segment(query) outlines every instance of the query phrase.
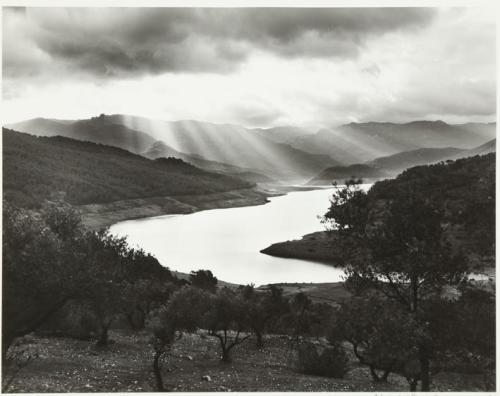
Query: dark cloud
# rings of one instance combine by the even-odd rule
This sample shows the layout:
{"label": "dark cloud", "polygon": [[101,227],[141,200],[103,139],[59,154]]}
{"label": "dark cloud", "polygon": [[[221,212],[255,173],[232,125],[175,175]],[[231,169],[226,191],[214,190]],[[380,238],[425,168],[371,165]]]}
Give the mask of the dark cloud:
{"label": "dark cloud", "polygon": [[[398,30],[418,28],[430,23],[436,11],[428,8],[339,8],[317,9],[289,8],[72,8],[29,8],[21,12],[16,8],[6,8],[4,14],[4,72],[7,77],[22,74],[27,69],[29,73],[59,71],[88,73],[94,76],[106,77],[175,72],[225,72],[235,69],[254,49],[268,51],[283,57],[328,57],[349,58],[356,57],[370,37]],[[23,50],[39,52],[37,57],[22,54]]]}

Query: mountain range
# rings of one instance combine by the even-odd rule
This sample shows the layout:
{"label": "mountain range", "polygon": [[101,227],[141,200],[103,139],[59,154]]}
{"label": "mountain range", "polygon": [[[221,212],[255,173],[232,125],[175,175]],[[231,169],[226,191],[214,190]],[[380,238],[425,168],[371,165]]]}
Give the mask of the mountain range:
{"label": "mountain range", "polygon": [[418,121],[402,124],[383,122],[352,123],[333,128],[324,128],[317,131],[293,126],[285,126],[266,129],[249,129],[238,125],[209,123],[191,120],[177,121],[164,121],[120,114],[102,115],[84,120],[59,120],[39,118],[8,125],[11,129],[40,136],[60,136],[118,147],[151,159],[175,157],[205,170],[235,176],[253,182],[264,182],[273,180],[302,180],[315,179],[314,183],[331,178],[342,178],[353,173],[366,178],[377,178],[390,177],[409,167],[494,150],[496,131],[496,123],[472,123],[453,125],[440,121]]}
{"label": "mountain range", "polygon": [[324,128],[314,134],[306,133],[298,134],[296,128],[290,128],[287,135],[282,128],[277,134],[273,129],[268,130],[269,135],[278,142],[282,141],[298,149],[311,153],[328,155],[345,165],[361,163],[380,157],[392,155],[401,152],[415,150],[421,148],[443,148],[452,147],[466,149],[478,146],[496,137],[496,123],[472,123],[452,125],[439,120],[437,121],[417,121],[401,124],[382,122],[352,123],[333,128]]}

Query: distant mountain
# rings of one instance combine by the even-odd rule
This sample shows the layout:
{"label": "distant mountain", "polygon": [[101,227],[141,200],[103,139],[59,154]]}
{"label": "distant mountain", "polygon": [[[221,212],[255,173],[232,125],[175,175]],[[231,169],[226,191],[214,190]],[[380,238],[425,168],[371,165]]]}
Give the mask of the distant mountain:
{"label": "distant mountain", "polygon": [[232,165],[242,168],[249,168],[278,179],[285,178],[309,177],[328,166],[339,165],[339,162],[326,155],[311,154],[282,143],[278,143],[260,133],[239,126],[226,124],[216,124],[194,121],[178,121],[172,122],[151,120],[146,118],[122,115],[112,115],[105,118],[114,123],[120,123],[130,128],[143,131],[160,140],[176,150],[192,155],[196,155],[208,160]]}
{"label": "distant mountain", "polygon": [[308,129],[298,127],[288,126],[281,126],[277,127],[264,129],[260,128],[251,130],[261,136],[262,136],[270,139],[278,143],[283,143],[291,145],[297,140],[305,136],[312,135],[315,131]]}
{"label": "distant mountain", "polygon": [[136,153],[141,153],[154,143],[155,139],[143,132],[129,128],[123,125],[112,123],[103,116],[99,116],[86,120],[58,120],[38,118],[5,126],[17,131],[32,134],[39,136],[62,136],[74,139],[118,147]]}
{"label": "distant mountain", "polygon": [[494,139],[478,147],[468,150],[449,147],[447,148],[425,148],[403,152],[389,156],[381,157],[363,164],[358,164],[342,167],[331,167],[326,169],[311,180],[308,184],[323,185],[328,184],[335,180],[339,181],[343,181],[351,177],[366,179],[392,178],[407,169],[421,165],[429,165],[443,161],[469,157],[491,153],[496,151],[496,139]]}
{"label": "distant mountain", "polygon": [[362,163],[381,157],[392,155],[400,152],[414,150],[421,148],[441,148],[454,147],[462,149],[469,149],[496,137],[496,123],[472,123],[456,125],[451,125],[441,121],[417,121],[404,124],[374,122],[362,123],[352,123],[335,128],[323,129],[312,135],[300,137],[290,142],[293,147],[307,152],[328,155],[340,162],[345,164]]}
{"label": "distant mountain", "polygon": [[192,195],[197,196],[252,187],[253,184],[230,176],[203,171],[179,159],[165,159],[151,160],[118,148],[61,137],[37,137],[3,128],[3,187],[4,199],[18,206],[29,207],[36,207],[43,201],[61,193],[69,203],[77,205],[95,203],[106,203],[129,199],[167,196],[174,197]]}

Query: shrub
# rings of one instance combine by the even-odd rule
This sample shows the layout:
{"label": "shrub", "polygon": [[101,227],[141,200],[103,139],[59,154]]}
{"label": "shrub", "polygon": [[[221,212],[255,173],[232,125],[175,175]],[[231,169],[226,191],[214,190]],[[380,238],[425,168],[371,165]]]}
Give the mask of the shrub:
{"label": "shrub", "polygon": [[327,347],[318,346],[310,342],[303,342],[298,347],[298,368],[302,373],[328,377],[339,378],[343,378],[348,370],[348,357],[344,349],[341,345],[337,344]]}

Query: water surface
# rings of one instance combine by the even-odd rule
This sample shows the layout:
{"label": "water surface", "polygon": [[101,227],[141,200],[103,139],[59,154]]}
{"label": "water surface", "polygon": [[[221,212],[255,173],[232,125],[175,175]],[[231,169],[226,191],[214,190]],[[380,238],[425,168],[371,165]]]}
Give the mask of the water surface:
{"label": "water surface", "polygon": [[111,226],[111,233],[122,236],[128,236],[129,243],[133,246],[139,246],[156,257],[162,265],[178,271],[188,273],[193,270],[210,269],[217,278],[225,281],[242,284],[261,284],[285,282],[334,282],[342,280],[344,270],[310,261],[272,257],[259,252],[273,243],[299,238],[305,234],[324,230],[318,216],[324,214],[328,208],[332,189],[292,192],[284,196],[270,198],[271,202],[265,205],[236,208],[208,210],[186,215],[169,215],[121,222]]}

